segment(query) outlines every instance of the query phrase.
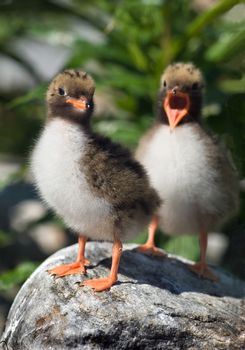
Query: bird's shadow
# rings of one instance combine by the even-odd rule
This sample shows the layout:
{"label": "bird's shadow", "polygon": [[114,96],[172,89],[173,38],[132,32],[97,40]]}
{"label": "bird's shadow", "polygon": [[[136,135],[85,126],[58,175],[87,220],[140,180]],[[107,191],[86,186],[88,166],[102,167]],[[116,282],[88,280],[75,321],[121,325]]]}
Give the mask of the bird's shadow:
{"label": "bird's shadow", "polygon": [[[140,253],[135,249],[123,251],[119,268],[119,274],[128,278],[124,281],[119,279],[116,285],[129,284],[151,285],[161,289],[167,290],[172,293],[177,295],[186,292],[192,292],[206,294],[219,297],[228,296],[238,298],[244,297],[245,285],[242,281],[231,275],[217,268],[214,269],[215,273],[219,278],[219,282],[213,282],[204,278],[200,277],[189,270],[188,264],[176,258],[167,256],[165,257],[157,257]],[[104,258],[97,263],[88,267],[88,275],[90,269],[94,269],[101,265],[109,269],[111,266],[111,258]]]}

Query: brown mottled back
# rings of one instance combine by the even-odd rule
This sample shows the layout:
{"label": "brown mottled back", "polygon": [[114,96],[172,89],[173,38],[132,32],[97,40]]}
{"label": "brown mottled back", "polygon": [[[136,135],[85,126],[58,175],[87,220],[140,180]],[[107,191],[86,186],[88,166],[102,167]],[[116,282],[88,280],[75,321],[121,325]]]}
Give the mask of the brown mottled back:
{"label": "brown mottled back", "polygon": [[102,198],[104,198],[113,205],[116,210],[122,212],[127,212],[131,210],[137,210],[136,206],[140,207],[141,211],[148,215],[153,215],[160,203],[161,202],[157,194],[149,184],[148,177],[143,167],[135,160],[127,149],[116,143],[111,142],[110,139],[94,134],[93,134],[89,141],[81,166],[93,193]]}

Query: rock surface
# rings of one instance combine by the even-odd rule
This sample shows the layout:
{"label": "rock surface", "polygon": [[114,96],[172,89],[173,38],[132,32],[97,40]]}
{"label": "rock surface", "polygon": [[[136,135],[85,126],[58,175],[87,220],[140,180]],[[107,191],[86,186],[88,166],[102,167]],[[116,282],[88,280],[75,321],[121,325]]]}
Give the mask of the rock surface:
{"label": "rock surface", "polygon": [[219,284],[198,278],[188,270],[184,261],[174,257],[159,258],[142,255],[134,250],[135,245],[125,244],[120,267],[119,282],[107,292],[97,293],[86,287],[79,286],[79,282],[86,278],[100,277],[107,275],[111,262],[111,243],[88,242],[86,252],[91,264],[87,271],[87,276],[78,275],[56,278],[49,275],[45,270],[58,264],[74,260],[77,252],[77,244],[59,251],[45,261],[24,284],[17,296],[10,311],[3,336],[1,340],[8,350],[19,350],[112,349],[242,349],[245,341],[245,327],[244,296],[245,284],[231,276],[215,268],[220,280]]}

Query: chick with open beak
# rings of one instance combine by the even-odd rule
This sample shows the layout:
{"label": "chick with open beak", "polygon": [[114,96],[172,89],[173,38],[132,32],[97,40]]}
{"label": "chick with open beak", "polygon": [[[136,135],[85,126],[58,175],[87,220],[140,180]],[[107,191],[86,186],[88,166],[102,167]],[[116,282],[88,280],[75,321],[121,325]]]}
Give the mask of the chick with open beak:
{"label": "chick with open beak", "polygon": [[167,67],[161,78],[161,85],[158,106],[158,117],[164,120],[164,122],[168,123],[171,129],[174,129],[178,124],[193,120],[199,120],[200,118],[202,101],[202,96],[204,85],[204,80],[200,70],[196,69],[192,64],[175,64]]}
{"label": "chick with open beak", "polygon": [[139,247],[139,251],[158,255],[162,254],[156,247],[154,243],[155,230],[159,226],[166,233],[171,235],[188,234],[199,234],[200,248],[200,261],[196,264],[190,266],[191,270],[202,276],[215,281],[217,277],[206,263],[207,235],[209,231],[215,229],[235,213],[238,208],[238,180],[236,172],[230,158],[225,151],[210,134],[206,132],[202,125],[201,118],[202,99],[204,83],[201,71],[190,63],[176,63],[167,67],[162,76],[157,108],[157,119],[154,125],[141,139],[135,156],[146,168],[153,185],[158,192],[163,203],[149,226],[149,234],[147,242],[143,246]]}
{"label": "chick with open beak", "polygon": [[167,95],[164,101],[163,105],[167,115],[169,122],[170,127],[171,129],[175,128],[178,124],[188,113],[190,105],[190,99],[188,94],[184,93],[179,90],[178,86],[177,86],[172,89],[172,90],[167,92]]}

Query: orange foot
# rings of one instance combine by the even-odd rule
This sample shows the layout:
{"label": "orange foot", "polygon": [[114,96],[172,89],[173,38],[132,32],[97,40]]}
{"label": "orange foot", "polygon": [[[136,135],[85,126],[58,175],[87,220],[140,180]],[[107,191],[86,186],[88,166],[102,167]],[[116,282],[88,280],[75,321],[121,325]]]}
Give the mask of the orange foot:
{"label": "orange foot", "polygon": [[85,258],[83,262],[76,262],[68,264],[61,265],[47,271],[51,274],[54,275],[61,277],[68,275],[76,274],[79,273],[86,274],[86,270],[85,266],[87,266],[91,263],[86,259]]}
{"label": "orange foot", "polygon": [[137,250],[138,252],[150,255],[158,256],[159,257],[163,257],[167,256],[167,254],[161,251],[154,245],[150,245],[146,243],[137,248]]}
{"label": "orange foot", "polygon": [[220,279],[207,267],[209,266],[202,264],[200,262],[193,265],[190,265],[188,266],[191,271],[197,274],[201,277],[208,279],[214,282],[216,282]]}
{"label": "orange foot", "polygon": [[106,290],[110,289],[111,286],[115,284],[116,281],[109,277],[106,278],[96,279],[94,279],[86,280],[81,283],[82,286],[88,286],[92,288],[97,292],[105,291]]}

